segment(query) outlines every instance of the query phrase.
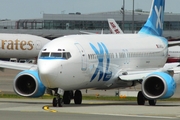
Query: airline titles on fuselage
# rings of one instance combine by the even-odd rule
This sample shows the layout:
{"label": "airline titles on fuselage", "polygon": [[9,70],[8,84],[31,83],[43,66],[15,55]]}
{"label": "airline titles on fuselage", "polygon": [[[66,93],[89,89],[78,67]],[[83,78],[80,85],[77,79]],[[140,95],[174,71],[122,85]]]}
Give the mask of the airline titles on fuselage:
{"label": "airline titles on fuselage", "polygon": [[34,46],[32,45],[34,45],[33,42],[34,41],[28,40],[30,41],[21,40],[15,39],[17,40],[1,40],[1,49],[6,50],[32,50]]}

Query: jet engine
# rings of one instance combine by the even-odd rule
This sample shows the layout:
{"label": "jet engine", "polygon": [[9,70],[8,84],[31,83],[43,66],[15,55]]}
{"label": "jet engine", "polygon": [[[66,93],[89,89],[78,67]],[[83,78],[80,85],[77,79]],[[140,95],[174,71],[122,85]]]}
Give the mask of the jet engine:
{"label": "jet engine", "polygon": [[39,75],[38,77],[38,73],[39,72],[30,70],[26,70],[21,72],[15,77],[13,85],[14,92],[15,91],[18,95],[26,97],[38,97],[42,96],[45,92],[45,87],[40,80]]}
{"label": "jet engine", "polygon": [[143,80],[142,85],[142,91],[144,95],[147,99],[161,99],[170,98],[174,93],[176,89],[176,85],[175,81],[172,76],[171,76],[168,74],[164,72],[155,72],[149,75]]}

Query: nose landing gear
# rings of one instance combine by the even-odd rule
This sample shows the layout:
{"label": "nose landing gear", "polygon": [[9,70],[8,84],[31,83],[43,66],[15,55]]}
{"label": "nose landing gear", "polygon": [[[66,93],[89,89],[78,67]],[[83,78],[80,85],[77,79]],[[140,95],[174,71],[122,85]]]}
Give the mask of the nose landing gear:
{"label": "nose landing gear", "polygon": [[58,107],[56,106],[61,107],[62,107],[63,100],[58,92],[58,89],[55,89],[55,95],[54,93],[55,98],[54,96],[52,103],[53,107]]}

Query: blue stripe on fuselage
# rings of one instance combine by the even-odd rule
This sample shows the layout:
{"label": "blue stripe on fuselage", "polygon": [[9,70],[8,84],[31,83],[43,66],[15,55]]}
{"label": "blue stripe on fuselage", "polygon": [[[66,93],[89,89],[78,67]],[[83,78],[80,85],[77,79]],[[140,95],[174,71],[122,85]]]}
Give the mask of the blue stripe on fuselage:
{"label": "blue stripe on fuselage", "polygon": [[56,59],[61,60],[66,60],[66,59],[59,57],[41,57],[38,59],[43,59],[52,60]]}
{"label": "blue stripe on fuselage", "polygon": [[[105,45],[101,42],[102,43],[97,43],[99,48],[99,52],[98,49],[91,43],[89,43],[91,47],[94,51],[97,56],[98,60],[98,66],[95,71],[90,81],[93,81],[97,75],[98,73],[99,72],[100,72],[98,80],[99,82],[102,78],[104,74],[103,82],[104,81],[106,81],[110,79],[112,75],[112,73],[111,71],[111,75],[109,75],[108,70],[109,69],[110,57],[108,50]],[[103,70],[103,65],[104,55],[106,52],[107,63],[106,67],[105,76]]]}

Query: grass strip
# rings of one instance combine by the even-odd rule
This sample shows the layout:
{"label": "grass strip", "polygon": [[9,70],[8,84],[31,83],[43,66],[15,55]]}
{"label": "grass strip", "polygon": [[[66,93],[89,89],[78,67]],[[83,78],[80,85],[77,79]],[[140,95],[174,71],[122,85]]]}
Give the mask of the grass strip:
{"label": "grass strip", "polygon": [[[87,96],[89,95],[84,95],[83,98],[83,100],[100,100],[115,101],[135,101],[138,99],[135,97],[126,97],[110,96],[95,96],[91,95]],[[25,99],[29,99],[29,97],[23,97],[16,94],[0,94],[0,98],[12,98]],[[51,99],[55,96],[51,96],[47,94],[46,94],[42,96],[35,99]],[[180,98],[169,98],[167,99],[160,99],[160,101],[180,101]]]}

